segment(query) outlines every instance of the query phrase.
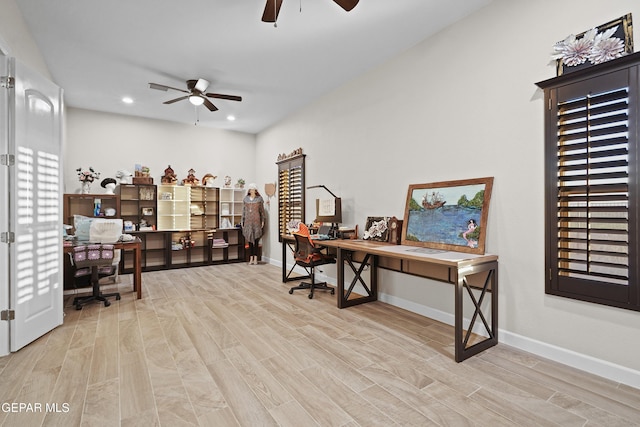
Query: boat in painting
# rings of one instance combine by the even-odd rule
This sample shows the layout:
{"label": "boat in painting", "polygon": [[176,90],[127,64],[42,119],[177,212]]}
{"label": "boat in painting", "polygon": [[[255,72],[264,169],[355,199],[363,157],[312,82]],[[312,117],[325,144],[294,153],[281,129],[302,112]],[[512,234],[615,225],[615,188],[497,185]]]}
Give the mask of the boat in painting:
{"label": "boat in painting", "polygon": [[423,196],[422,201],[422,206],[426,209],[436,209],[442,207],[446,202],[443,196],[438,192],[433,191],[430,195],[428,193]]}

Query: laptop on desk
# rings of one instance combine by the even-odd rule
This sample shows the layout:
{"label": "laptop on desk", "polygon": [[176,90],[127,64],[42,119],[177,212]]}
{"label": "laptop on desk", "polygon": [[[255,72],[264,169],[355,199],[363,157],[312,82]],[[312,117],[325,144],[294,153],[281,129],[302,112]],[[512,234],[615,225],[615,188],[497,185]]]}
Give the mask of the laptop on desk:
{"label": "laptop on desk", "polygon": [[328,240],[332,238],[329,235],[329,234],[331,230],[331,226],[323,225],[321,226],[320,226],[317,233],[313,235],[309,236],[314,240]]}

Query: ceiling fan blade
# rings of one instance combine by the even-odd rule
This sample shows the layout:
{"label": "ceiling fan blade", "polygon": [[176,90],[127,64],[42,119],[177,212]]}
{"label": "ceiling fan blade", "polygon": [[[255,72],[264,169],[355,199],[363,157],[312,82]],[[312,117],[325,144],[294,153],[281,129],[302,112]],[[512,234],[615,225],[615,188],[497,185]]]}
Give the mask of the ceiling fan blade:
{"label": "ceiling fan blade", "polygon": [[172,100],[166,101],[162,104],[170,104],[183,100],[187,99],[190,96],[184,96]]}
{"label": "ceiling fan blade", "polygon": [[195,87],[197,80],[193,79],[191,79],[186,81],[188,91],[191,92],[192,92]]}
{"label": "ceiling fan blade", "polygon": [[281,6],[283,0],[267,0],[266,3],[262,18],[262,22],[276,22]]}
{"label": "ceiling fan blade", "polygon": [[215,111],[219,110],[218,109],[212,102],[205,98],[203,98],[204,100],[204,104],[211,112]]}
{"label": "ceiling fan blade", "polygon": [[340,6],[346,11],[350,11],[358,4],[359,0],[334,0],[334,2]]}
{"label": "ceiling fan blade", "polygon": [[207,80],[203,79],[198,79],[195,85],[194,89],[197,91],[202,93],[203,92],[207,89],[210,83]]}
{"label": "ceiling fan blade", "polygon": [[238,96],[212,93],[206,93],[205,96],[213,98],[229,100],[236,101],[242,101],[242,97]]}
{"label": "ceiling fan blade", "polygon": [[170,89],[186,93],[190,93],[189,92],[184,90],[185,89],[180,89],[164,85],[162,85],[154,83],[149,83],[150,88],[153,89],[166,91],[169,89]]}

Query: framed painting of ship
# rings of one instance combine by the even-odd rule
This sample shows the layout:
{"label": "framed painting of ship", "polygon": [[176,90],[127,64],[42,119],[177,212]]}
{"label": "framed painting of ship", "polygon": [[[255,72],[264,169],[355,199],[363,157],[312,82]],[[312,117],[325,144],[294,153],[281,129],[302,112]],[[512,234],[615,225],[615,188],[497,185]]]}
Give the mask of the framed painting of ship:
{"label": "framed painting of ship", "polygon": [[493,177],[410,185],[408,190],[402,232],[402,244],[442,250],[480,254],[484,254],[488,213],[493,181]]}

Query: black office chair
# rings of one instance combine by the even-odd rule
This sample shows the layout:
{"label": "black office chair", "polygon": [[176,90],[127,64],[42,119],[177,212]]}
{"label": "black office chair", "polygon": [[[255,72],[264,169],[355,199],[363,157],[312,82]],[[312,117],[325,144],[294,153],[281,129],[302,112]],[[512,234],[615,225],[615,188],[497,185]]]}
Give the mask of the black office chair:
{"label": "black office chair", "polygon": [[112,304],[106,299],[113,296],[117,300],[121,300],[120,293],[115,293],[103,294],[100,290],[99,279],[102,277],[112,276],[118,265],[113,265],[114,253],[114,246],[107,244],[88,244],[74,247],[72,254],[72,264],[74,268],[74,279],[78,285],[86,284],[87,278],[92,287],[92,294],[85,296],[74,297],[73,303],[77,310],[81,310],[84,304],[95,301],[103,301],[106,308]]}
{"label": "black office chair", "polygon": [[295,263],[309,272],[310,282],[301,282],[298,286],[292,287],[288,293],[293,294],[294,290],[305,289],[309,290],[308,298],[312,300],[315,289],[330,291],[332,295],[335,294],[335,288],[328,286],[326,282],[315,282],[315,267],[327,264],[335,264],[336,260],[334,256],[326,254],[319,248],[315,247],[308,235],[294,233],[296,244],[294,254]]}

